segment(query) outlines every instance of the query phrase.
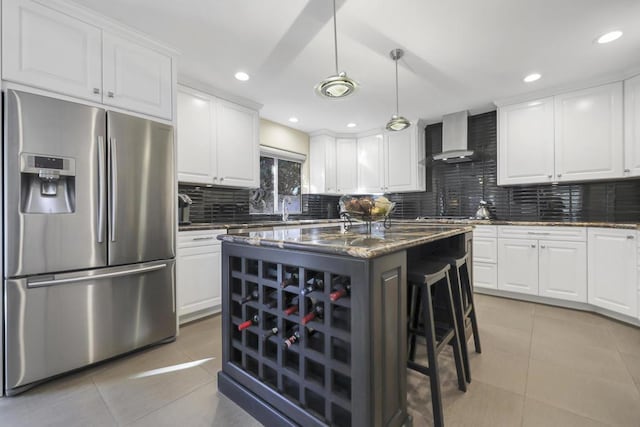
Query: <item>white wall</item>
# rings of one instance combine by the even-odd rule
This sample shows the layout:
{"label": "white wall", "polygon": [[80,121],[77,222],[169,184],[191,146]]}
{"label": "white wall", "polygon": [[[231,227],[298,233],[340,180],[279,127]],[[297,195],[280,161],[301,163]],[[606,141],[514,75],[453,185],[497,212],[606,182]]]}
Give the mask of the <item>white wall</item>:
{"label": "white wall", "polygon": [[261,119],[259,136],[260,144],[267,146],[297,153],[304,154],[307,158],[302,167],[302,193],[308,193],[309,185],[309,135],[303,132],[265,119]]}

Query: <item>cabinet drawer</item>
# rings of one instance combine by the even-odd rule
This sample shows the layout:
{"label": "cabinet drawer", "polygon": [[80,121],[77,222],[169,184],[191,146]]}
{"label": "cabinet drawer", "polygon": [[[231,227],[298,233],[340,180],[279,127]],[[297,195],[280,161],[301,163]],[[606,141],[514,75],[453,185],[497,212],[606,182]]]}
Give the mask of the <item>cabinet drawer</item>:
{"label": "cabinet drawer", "polygon": [[222,230],[218,229],[219,230],[191,231],[178,233],[177,244],[178,249],[192,247],[210,245],[219,245],[222,243],[217,239],[217,235],[226,234],[226,230]]}
{"label": "cabinet drawer", "polygon": [[561,226],[498,226],[498,237],[502,238],[519,239],[540,239],[551,240],[574,241],[586,241],[587,232],[585,227]]}
{"label": "cabinet drawer", "polygon": [[497,226],[493,225],[475,225],[473,232],[473,236],[475,240],[476,237],[493,237],[493,238],[497,237]]}
{"label": "cabinet drawer", "polygon": [[494,265],[497,261],[497,238],[491,238],[479,237],[473,239],[473,262],[493,263]]}
{"label": "cabinet drawer", "polygon": [[473,281],[474,287],[494,289],[498,289],[497,282],[497,265],[495,264],[482,263],[474,262],[473,267]]}

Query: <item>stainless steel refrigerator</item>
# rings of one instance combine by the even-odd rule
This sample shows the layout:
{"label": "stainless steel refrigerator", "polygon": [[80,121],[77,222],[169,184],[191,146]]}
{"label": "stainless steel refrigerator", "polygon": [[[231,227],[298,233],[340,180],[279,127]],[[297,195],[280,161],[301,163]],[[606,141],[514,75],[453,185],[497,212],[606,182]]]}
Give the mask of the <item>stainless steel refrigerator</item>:
{"label": "stainless steel refrigerator", "polygon": [[167,125],[97,108],[9,89],[4,95],[4,192],[4,390],[7,395],[19,393],[45,379],[158,342],[174,339],[176,332],[175,283],[175,185],[173,128]]}

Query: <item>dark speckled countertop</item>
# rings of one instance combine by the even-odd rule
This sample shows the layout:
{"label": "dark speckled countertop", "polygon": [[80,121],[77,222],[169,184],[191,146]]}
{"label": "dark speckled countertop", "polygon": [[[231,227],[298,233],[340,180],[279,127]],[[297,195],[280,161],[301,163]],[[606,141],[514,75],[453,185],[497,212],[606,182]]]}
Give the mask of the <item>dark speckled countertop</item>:
{"label": "dark speckled countertop", "polygon": [[256,228],[278,226],[290,226],[310,224],[321,224],[338,223],[342,221],[338,219],[310,219],[308,220],[289,220],[285,222],[283,221],[257,221],[249,223],[233,223],[225,222],[203,223],[194,223],[187,225],[179,225],[179,231],[196,231],[220,229]]}
{"label": "dark speckled countertop", "polygon": [[473,230],[472,225],[420,224],[394,223],[390,229],[384,229],[380,223],[375,223],[370,234],[366,233],[365,225],[357,224],[349,231],[345,231],[341,225],[329,224],[320,224],[316,227],[301,227],[291,226],[286,229],[277,229],[253,231],[247,230],[241,233],[232,233],[218,236],[218,240],[256,246],[283,248],[349,256],[359,258],[368,259],[468,232]]}

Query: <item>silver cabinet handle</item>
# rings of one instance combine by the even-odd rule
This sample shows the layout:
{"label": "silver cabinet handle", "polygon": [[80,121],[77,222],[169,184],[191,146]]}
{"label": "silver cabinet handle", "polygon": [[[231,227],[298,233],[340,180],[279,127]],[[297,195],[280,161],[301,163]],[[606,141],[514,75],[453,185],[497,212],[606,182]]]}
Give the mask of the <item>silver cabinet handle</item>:
{"label": "silver cabinet handle", "polygon": [[139,268],[94,275],[58,279],[28,282],[27,287],[31,288],[64,284],[73,283],[91,280],[120,277],[149,272],[165,268],[168,264],[160,264],[158,265]]}
{"label": "silver cabinet handle", "polygon": [[529,231],[528,234],[533,235],[548,235],[552,233],[546,232],[533,232]]}
{"label": "silver cabinet handle", "polygon": [[98,88],[93,88],[93,94],[100,94],[100,89]]}
{"label": "silver cabinet handle", "polygon": [[558,178],[562,177],[562,174],[557,174],[557,176]]}
{"label": "silver cabinet handle", "polygon": [[630,169],[624,169],[625,174],[626,173],[630,173],[631,172]]}
{"label": "silver cabinet handle", "polygon": [[545,249],[547,247],[545,245],[541,245],[540,247],[541,249]]}
{"label": "silver cabinet handle", "polygon": [[214,236],[210,236],[208,237],[195,237],[191,240],[196,241],[213,240],[214,238]]}
{"label": "silver cabinet handle", "polygon": [[534,244],[529,245],[532,247],[530,248],[536,248],[536,245]]}
{"label": "silver cabinet handle", "polygon": [[220,177],[220,181],[224,181],[224,177]]}
{"label": "silver cabinet handle", "polygon": [[550,180],[552,177],[552,175],[547,175],[547,176]]}
{"label": "silver cabinet handle", "polygon": [[112,91],[108,91],[107,96],[110,98],[114,98],[114,92]]}
{"label": "silver cabinet handle", "polygon": [[626,238],[629,239],[633,239],[636,237],[632,235],[627,235]]}
{"label": "silver cabinet handle", "polygon": [[117,143],[116,138],[110,138],[110,159],[111,191],[111,225],[110,234],[111,241],[116,242],[116,220],[118,197],[118,189],[117,166],[117,149],[116,147]]}
{"label": "silver cabinet handle", "polygon": [[97,243],[103,243],[104,239],[105,222],[104,224],[106,191],[105,188],[105,149],[103,136],[98,136],[97,140],[98,146],[98,196],[99,200],[98,205],[98,233]]}

